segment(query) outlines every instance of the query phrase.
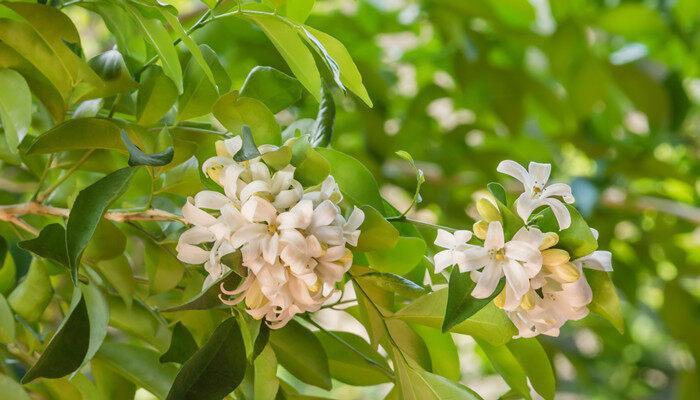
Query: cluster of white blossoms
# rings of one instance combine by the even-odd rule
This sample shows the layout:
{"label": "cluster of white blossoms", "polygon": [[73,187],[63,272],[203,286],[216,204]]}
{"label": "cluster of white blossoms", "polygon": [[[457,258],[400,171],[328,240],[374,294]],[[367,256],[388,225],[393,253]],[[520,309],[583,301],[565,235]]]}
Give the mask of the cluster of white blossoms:
{"label": "cluster of white blossoms", "polygon": [[[502,277],[506,280],[504,288],[494,299],[496,305],[504,309],[519,331],[519,337],[532,337],[540,334],[558,336],[560,327],[569,320],[579,320],[588,314],[587,306],[592,300],[592,292],[583,272],[584,267],[606,271],[612,271],[611,253],[607,251],[595,251],[587,256],[572,260],[568,252],[556,247],[560,238],[556,232],[542,232],[536,227],[527,225],[530,215],[540,207],[550,207],[562,231],[571,225],[571,216],[564,203],[570,204],[574,202],[570,187],[562,182],[546,186],[551,168],[550,164],[530,163],[528,170],[510,160],[499,163],[497,170],[515,178],[523,184],[524,191],[515,202],[516,211],[526,224],[506,243],[500,213],[495,205],[483,197],[477,204],[477,209],[483,219],[474,224],[474,233],[464,230],[451,233],[439,229],[435,244],[445,249],[434,256],[435,268],[437,273],[454,264],[463,272],[468,272],[476,284],[471,294],[474,298],[487,298],[494,293]],[[484,241],[482,246],[467,243],[474,235]],[[597,238],[597,231],[592,233]]]}
{"label": "cluster of white blossoms", "polygon": [[[346,220],[339,206],[342,196],[332,176],[328,176],[318,189],[306,191],[294,177],[296,167],[289,165],[274,172],[258,157],[238,163],[233,157],[242,149],[242,139],[238,136],[217,143],[217,155],[205,161],[202,166],[204,173],[223,188],[223,192],[205,190],[188,199],[182,210],[185,220],[193,226],[181,235],[177,246],[178,258],[187,264],[203,264],[209,274],[205,282],[205,288],[224,275],[228,268],[222,261],[222,257],[240,250],[246,274],[242,283],[235,289],[229,290],[221,285],[223,303],[232,305],[245,301],[247,312],[256,319],[265,319],[271,328],[281,328],[296,314],[315,311],[336,291],[336,283],[340,281],[352,264],[352,253],[346,246],[356,246],[360,233],[359,228],[364,220],[364,213],[358,208],[354,208]],[[261,154],[276,150],[275,146],[266,145],[258,147]]]}

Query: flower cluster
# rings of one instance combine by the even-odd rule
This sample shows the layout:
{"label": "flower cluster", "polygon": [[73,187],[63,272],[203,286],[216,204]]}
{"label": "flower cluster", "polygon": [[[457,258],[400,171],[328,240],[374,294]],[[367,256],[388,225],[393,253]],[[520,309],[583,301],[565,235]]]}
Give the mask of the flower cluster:
{"label": "flower cluster", "polygon": [[[548,164],[530,163],[528,170],[510,160],[499,163],[498,171],[514,177],[524,185],[524,191],[515,202],[516,211],[525,224],[507,242],[504,233],[501,214],[497,206],[484,197],[477,202],[477,209],[482,219],[473,225],[473,232],[463,230],[452,233],[439,229],[435,244],[445,249],[434,256],[436,273],[451,265],[456,265],[462,273],[468,271],[476,284],[471,294],[474,298],[487,298],[493,295],[502,277],[506,280],[504,289],[493,298],[496,305],[504,309],[519,331],[519,337],[530,337],[542,334],[558,337],[560,327],[569,320],[579,320],[588,314],[587,306],[592,300],[592,292],[583,272],[584,267],[611,272],[611,253],[607,251],[595,251],[583,257],[572,260],[568,251],[556,247],[560,236],[555,232],[543,232],[537,227],[528,225],[531,214],[540,207],[550,207],[561,231],[571,226],[571,215],[564,203],[570,204],[574,202],[570,187],[562,182],[546,186],[552,167]],[[483,241],[482,245],[469,244],[473,235]],[[597,232],[593,230],[593,235],[597,238]]]}
{"label": "flower cluster", "polygon": [[[283,327],[295,314],[317,310],[335,291],[336,284],[351,266],[352,254],[347,245],[356,246],[364,216],[360,209],[354,208],[346,220],[339,206],[342,196],[332,176],[328,176],[318,189],[306,191],[294,177],[296,167],[289,165],[274,172],[258,157],[238,163],[233,157],[243,148],[240,136],[217,143],[217,155],[205,161],[202,166],[204,173],[223,188],[223,192],[205,190],[188,199],[182,210],[185,220],[193,226],[181,235],[177,246],[178,258],[187,264],[203,264],[209,275],[204,283],[206,287],[221,277],[229,268],[221,261],[226,255],[240,251],[246,275],[240,286],[230,291],[222,286],[222,301],[230,306],[245,300],[247,312],[256,319],[265,319],[271,328]],[[261,154],[276,150],[274,146],[265,145],[258,148]]]}

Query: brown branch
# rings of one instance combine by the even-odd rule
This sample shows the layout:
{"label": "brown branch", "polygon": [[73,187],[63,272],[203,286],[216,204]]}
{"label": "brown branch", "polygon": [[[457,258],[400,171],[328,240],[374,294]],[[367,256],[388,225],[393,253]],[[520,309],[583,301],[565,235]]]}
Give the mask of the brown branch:
{"label": "brown branch", "polygon": [[[32,232],[26,228],[30,228],[36,232],[36,230],[17,217],[23,215],[36,215],[57,216],[65,218],[69,216],[70,209],[49,206],[34,202],[23,203],[10,205],[0,206],[0,220],[8,221],[26,230]],[[185,222],[183,218],[175,214],[159,209],[150,209],[144,211],[128,212],[109,211],[105,213],[104,218],[115,222],[136,221],[174,221]]]}

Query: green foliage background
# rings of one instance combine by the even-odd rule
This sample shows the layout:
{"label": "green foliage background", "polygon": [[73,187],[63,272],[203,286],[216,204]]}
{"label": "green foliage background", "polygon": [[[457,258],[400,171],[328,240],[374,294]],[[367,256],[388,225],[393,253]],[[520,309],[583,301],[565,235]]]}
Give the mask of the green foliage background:
{"label": "green foliage background", "polygon": [[[336,37],[346,46],[360,72],[373,108],[355,96],[334,92],[336,114],[331,146],[360,160],[375,176],[385,198],[399,209],[409,206],[415,187],[415,171],[396,151],[408,151],[425,174],[421,203],[408,215],[451,227],[470,228],[475,219],[474,195],[492,181],[508,182],[494,170],[501,160],[552,162],[555,179],[571,183],[579,209],[590,225],[600,231],[599,248],[613,251],[613,280],[621,298],[626,330],[621,334],[596,314],[566,326],[559,338],[539,338],[557,375],[557,391],[585,398],[618,399],[694,398],[700,389],[700,218],[699,112],[700,96],[700,2],[695,0],[657,1],[518,0],[318,1],[305,24]],[[145,259],[130,262],[149,266],[144,283],[119,285],[109,297],[110,324],[152,347],[140,350],[121,343],[105,343],[92,364],[93,374],[129,388],[121,376],[146,375],[151,393],[168,393],[160,378],[138,369],[168,350],[167,331],[154,309],[192,297],[202,284],[172,260],[172,243],[149,240],[156,233],[170,239],[175,232],[145,224],[124,228],[125,233],[143,240],[128,243],[127,251]],[[246,19],[223,18],[198,29],[191,37],[213,51],[201,50],[205,60],[213,53],[222,64],[211,71],[217,84],[240,89],[254,66],[270,66],[303,80],[275,48],[265,33]],[[35,287],[54,287],[44,296],[23,296],[33,300],[23,313],[13,301],[15,282],[29,271],[29,256],[15,247],[0,273],[0,282],[13,282],[1,289],[15,313],[32,322],[35,303],[43,303],[44,321],[58,321],[68,309],[51,298],[62,296],[70,304],[70,282],[55,263],[34,262],[30,277]],[[160,120],[172,104],[158,104],[158,98],[178,96],[177,67],[161,64],[163,68],[143,71],[153,88],[141,89],[133,104],[99,104],[100,116],[137,110],[134,118],[145,127]],[[59,156],[61,168],[83,167],[55,191],[53,199],[58,206],[72,204],[79,191],[103,175],[125,165],[123,156],[100,150],[87,154],[75,148]],[[155,199],[155,207],[175,211],[183,197],[203,187],[192,168],[175,168],[159,189],[152,189],[153,179],[141,170],[122,200],[125,207],[141,204],[143,190],[167,193]],[[77,25],[87,59],[113,47],[116,33],[133,34],[116,19],[107,22],[77,2],[62,9]],[[4,148],[0,195],[3,204],[17,203],[32,192],[38,179],[33,159],[24,158],[25,168],[11,162],[15,156]],[[495,371],[488,360],[497,352],[481,341],[478,348],[460,342],[463,382],[473,388],[488,388],[487,374],[509,376],[507,371]],[[277,116],[285,125],[300,118],[316,118],[319,100],[301,88],[314,82],[289,82],[285,93],[301,100]],[[90,266],[112,283],[130,272],[129,262],[100,245],[87,248],[84,259],[106,260]],[[179,318],[200,344],[213,332],[221,316],[184,311]],[[90,397],[86,378],[79,373],[72,383],[62,380],[32,386],[37,392]],[[193,134],[183,130],[170,142],[134,131],[128,132],[140,147],[157,152],[172,144],[176,156]],[[174,2],[184,26],[193,26],[206,7],[198,2]],[[31,130],[37,134],[50,129],[53,110],[35,105]],[[198,68],[183,45],[173,57],[185,79]],[[73,292],[72,312],[95,313],[88,289],[83,289],[84,302]],[[375,390],[341,387],[334,395],[360,399],[379,396]],[[17,328],[30,349],[39,349],[46,330],[32,338],[32,329]],[[12,243],[29,237],[14,232],[11,225],[0,221],[1,234]],[[271,358],[285,340],[273,335],[261,358]],[[209,138],[186,150],[198,156],[211,151]],[[428,345],[443,349],[432,332],[415,329]],[[133,74],[153,52],[144,50],[144,60],[125,59]],[[27,221],[37,227],[61,220],[28,216]],[[174,376],[176,368],[167,364],[153,375]],[[255,121],[275,138],[275,122]],[[5,368],[13,372],[13,351],[7,353]],[[127,40],[138,54],[143,38]],[[49,170],[46,182],[56,182],[61,173]],[[435,231],[420,228],[428,244]],[[121,147],[119,140],[101,145],[102,149]],[[10,306],[1,301],[0,318],[6,316]],[[146,303],[136,299],[144,290],[151,296]],[[110,223],[97,230],[109,238]],[[308,394],[307,385],[286,377]],[[8,56],[0,66],[13,68]],[[272,8],[285,2],[262,2]],[[57,140],[52,151],[65,150]],[[1,276],[15,270],[12,280]]]}

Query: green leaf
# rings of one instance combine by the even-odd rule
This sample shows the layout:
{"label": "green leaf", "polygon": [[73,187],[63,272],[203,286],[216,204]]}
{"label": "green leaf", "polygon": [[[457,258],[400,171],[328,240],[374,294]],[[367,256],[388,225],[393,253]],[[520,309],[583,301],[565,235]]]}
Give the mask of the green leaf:
{"label": "green leaf", "polygon": [[164,73],[173,80],[179,93],[183,92],[182,71],[178,57],[177,52],[167,31],[159,20],[155,18],[148,18],[142,14],[138,8],[126,2],[126,9],[131,15],[133,19],[137,24],[143,35],[155,49],[162,64]]}
{"label": "green leaf", "polygon": [[373,251],[390,250],[398,243],[399,237],[399,231],[381,215],[379,211],[370,206],[362,206],[361,208],[366,218],[360,228],[361,232],[356,249],[359,251]]}
{"label": "green leaf", "polygon": [[8,298],[9,303],[14,312],[28,322],[33,322],[39,319],[53,297],[54,291],[44,262],[38,259],[34,259],[29,268],[28,272],[24,278],[10,294]]}
{"label": "green leaf", "polygon": [[0,86],[2,89],[0,92],[0,118],[8,147],[13,154],[18,154],[17,147],[20,140],[27,134],[31,121],[31,114],[32,102],[31,93],[26,81],[19,73],[13,70],[0,68]]}
{"label": "green leaf", "polygon": [[657,35],[665,31],[665,23],[660,13],[653,9],[641,3],[632,3],[628,4],[623,4],[615,8],[609,10],[601,15],[598,22],[601,27],[609,33],[623,35],[631,38],[635,38],[646,35]]}
{"label": "green leaf", "polygon": [[414,237],[399,237],[394,247],[387,250],[378,250],[367,253],[367,258],[372,268],[382,272],[388,272],[400,275],[405,275],[418,265],[423,258],[426,250],[426,245],[424,240]]}
{"label": "green leaf", "polygon": [[16,267],[12,256],[8,249],[7,241],[0,235],[0,293],[4,294],[8,293],[10,289],[14,288],[16,276]]}
{"label": "green leaf", "polygon": [[171,27],[177,36],[187,48],[190,52],[193,60],[197,63],[206,76],[214,86],[218,84],[211,69],[200,48],[196,43],[184,29],[181,24],[177,16],[169,12],[164,8],[158,7],[162,16]]}
{"label": "green leaf", "polygon": [[246,17],[258,24],[272,42],[281,55],[285,60],[296,77],[316,99],[320,102],[321,98],[321,79],[313,56],[311,52],[299,37],[294,29],[275,15],[259,14],[247,14]]}
{"label": "green leaf", "polygon": [[322,89],[322,97],[316,119],[314,130],[309,140],[313,147],[327,147],[330,143],[333,131],[333,127],[335,120],[335,103],[330,88],[324,85]]}
{"label": "green leaf", "polygon": [[276,150],[267,152],[261,155],[261,158],[265,163],[267,165],[276,171],[282,169],[291,163],[292,156],[292,152],[289,146],[283,146]]}
{"label": "green leaf", "polygon": [[292,105],[301,99],[303,87],[300,85],[299,81],[274,68],[265,66],[257,66],[251,70],[246,78],[240,91],[240,96],[254,98],[264,103],[272,113],[277,113]]}
{"label": "green leaf", "polygon": [[[127,152],[121,139],[121,128],[111,120],[98,118],[82,118],[69,120],[43,133],[27,149],[27,155],[54,153],[62,151],[86,149],[101,149],[116,150],[126,154]],[[140,147],[144,144],[137,131],[134,131],[130,138]]]}
{"label": "green leaf", "polygon": [[103,361],[115,371],[137,385],[144,388],[160,399],[165,397],[172,383],[177,371],[177,367],[172,364],[161,364],[158,360],[159,354],[152,349],[128,344],[114,343],[107,341],[102,346],[96,356],[96,359]]}
{"label": "green leaf", "polygon": [[131,166],[147,165],[152,166],[163,166],[169,164],[172,160],[174,155],[174,151],[172,146],[167,147],[164,151],[158,153],[148,154],[145,153],[131,141],[125,130],[121,130],[121,138],[129,153],[129,157],[128,164]]}
{"label": "green leaf", "polygon": [[183,364],[199,349],[192,335],[189,331],[181,322],[177,322],[173,328],[172,333],[171,341],[167,352],[160,356],[159,360],[161,363],[170,362],[174,362]]}
{"label": "green leaf", "polygon": [[167,400],[188,398],[206,400],[220,400],[235,389],[242,382],[247,365],[244,342],[236,319],[231,317],[221,323],[214,332],[210,338],[182,367],[178,373],[168,394]]}
{"label": "green leaf", "polygon": [[556,383],[553,369],[546,352],[537,339],[532,338],[526,339],[518,339],[508,342],[506,346],[521,365],[528,377],[532,386],[536,392],[547,400],[553,400],[555,397],[555,387]]}
{"label": "green leaf", "polygon": [[303,27],[307,33],[312,35],[316,42],[322,46],[326,53],[333,61],[339,70],[339,77],[345,87],[354,93],[366,104],[370,107],[374,106],[362,82],[362,77],[353,60],[348,51],[342,43],[332,36],[308,26]]}
{"label": "green leaf", "polygon": [[[132,78],[120,52],[115,49],[111,49],[92,58],[88,63],[98,76],[103,79],[104,85],[97,90],[93,90],[90,94],[90,98],[95,98],[94,102],[103,103],[105,98],[118,94],[127,92],[139,86]],[[76,119],[75,112],[72,117]]]}
{"label": "green leaf", "polygon": [[509,240],[520,228],[524,226],[524,223],[520,217],[516,215],[508,208],[507,203],[503,202],[502,199],[506,199],[505,190],[500,184],[491,182],[488,186],[488,189],[492,194],[496,200],[496,204],[500,213],[506,240]]}
{"label": "green leaf", "polygon": [[14,342],[16,333],[15,326],[14,316],[9,304],[4,296],[0,293],[0,343],[7,345],[8,344]]}
{"label": "green leaf", "polygon": [[284,328],[272,331],[270,337],[270,342],[281,365],[303,382],[328,390],[332,389],[332,385],[327,356],[318,338],[309,330],[293,319]]}
{"label": "green leaf", "polygon": [[24,58],[52,84],[64,100],[73,101],[81,98],[91,90],[102,85],[101,80],[84,60],[77,56],[73,51],[70,46],[80,47],[80,38],[77,30],[67,15],[53,7],[23,2],[4,2],[1,7],[5,9],[11,9],[18,18],[16,20],[8,19],[0,20],[0,40],[12,48]]}
{"label": "green leaf", "polygon": [[140,84],[136,100],[136,112],[137,122],[142,125],[151,125],[159,121],[172,107],[178,97],[178,89],[170,78],[164,74],[162,69],[158,66],[153,65],[146,69],[141,77]]}
{"label": "green leaf", "polygon": [[398,385],[401,391],[400,399],[409,400],[415,400],[472,399],[476,400],[481,398],[480,396],[467,387],[438,375],[429,372],[418,366],[414,360],[405,357],[396,347],[392,348],[393,358],[395,362],[398,378]]}
{"label": "green leaf", "polygon": [[[330,163],[318,152],[312,148],[308,148],[302,161],[298,163],[295,173],[295,178],[306,187],[317,185],[323,182],[329,174],[331,170]],[[294,163],[294,154],[291,162]]]}
{"label": "green leaf", "polygon": [[98,223],[92,239],[88,244],[84,252],[84,258],[94,263],[98,261],[112,259],[124,253],[126,246],[126,237],[114,222],[102,219]]}
{"label": "green leaf", "polygon": [[572,259],[579,258],[590,254],[597,249],[598,245],[596,239],[587,223],[576,208],[570,205],[566,205],[571,217],[571,225],[566,229],[560,231],[558,223],[549,206],[531,218],[543,232],[557,232],[559,236],[559,240],[557,247],[568,251]]}
{"label": "green leaf", "polygon": [[109,325],[127,334],[132,337],[140,339],[148,343],[161,352],[165,352],[168,346],[170,337],[170,332],[154,312],[136,298],[129,307],[118,297],[109,295],[108,299],[110,311],[110,318]]}
{"label": "green leaf", "polygon": [[392,273],[372,272],[355,278],[360,280],[367,281],[380,288],[388,292],[392,292],[408,298],[415,298],[427,293],[426,289],[419,285],[401,276]]}
{"label": "green leaf", "polygon": [[585,269],[586,278],[592,290],[593,298],[589,306],[590,310],[606,319],[617,329],[620,334],[624,333],[624,320],[622,314],[620,303],[615,287],[610,278],[608,272],[589,269]]}
{"label": "green leaf", "polygon": [[304,23],[307,19],[313,8],[315,0],[295,0],[285,2],[284,6],[285,14],[292,20],[299,23]]}
{"label": "green leaf", "polygon": [[144,243],[146,250],[145,264],[149,280],[149,288],[152,293],[163,293],[174,288],[180,281],[184,273],[184,264],[177,259],[172,245],[157,243],[150,238],[144,238]]}
{"label": "green leaf", "polygon": [[0,374],[0,392],[5,400],[31,400],[31,398],[20,384],[4,374]]}
{"label": "green leaf", "polygon": [[316,336],[320,341],[327,355],[331,376],[339,381],[356,386],[371,386],[391,381],[391,370],[386,360],[362,338],[349,332],[333,331],[316,331]]}
{"label": "green leaf", "polygon": [[469,273],[460,273],[458,267],[453,267],[449,278],[448,297],[444,320],[442,326],[442,332],[447,332],[452,328],[473,315],[487,305],[502,291],[505,280],[501,280],[498,286],[494,291],[492,295],[487,298],[479,299],[472,297],[471,293],[476,284],[471,278]]}
{"label": "green leaf", "polygon": [[[505,313],[491,302],[469,318],[454,326],[449,332],[463,334],[483,339],[494,345],[500,345],[509,341],[518,332]],[[420,297],[395,313],[393,317],[412,323],[420,324],[439,329],[442,327],[444,315],[447,303],[448,289],[442,289]]]}
{"label": "green leaf", "polygon": [[461,372],[459,356],[459,352],[450,333],[443,333],[436,329],[422,325],[415,324],[410,326],[423,340],[429,353],[431,362],[431,371],[448,379],[455,381],[459,381],[461,377]]}
{"label": "green leaf", "polygon": [[270,346],[265,346],[259,356],[255,359],[253,364],[254,368],[254,398],[257,400],[275,400],[279,386],[279,381],[276,376],[278,364],[274,352]]}
{"label": "green leaf", "polygon": [[109,314],[106,302],[97,288],[87,285],[74,289],[70,311],[61,324],[37,362],[30,368],[22,379],[23,384],[40,377],[57,378],[67,375],[76,370],[96,353],[106,336]]}
{"label": "green leaf", "polygon": [[44,227],[36,238],[17,243],[19,247],[35,254],[41,257],[49,259],[65,266],[69,266],[68,256],[66,246],[66,237],[64,228],[61,224],[55,223]]}
{"label": "green leaf", "polygon": [[132,300],[136,290],[136,282],[134,278],[132,269],[126,256],[123,254],[117,257],[100,261],[93,266],[116,291],[123,300],[127,307],[131,307]]}
{"label": "green leaf", "polygon": [[131,179],[136,171],[135,167],[128,167],[116,171],[102,178],[93,184],[80,191],[74,203],[69,216],[66,229],[66,241],[69,265],[73,281],[77,283],[77,272],[81,255],[94,233],[98,223],[111,203],[125,192]]}
{"label": "green leaf", "polygon": [[183,92],[178,101],[178,113],[177,120],[181,121],[205,115],[211,112],[213,106],[218,99],[220,94],[226,93],[231,88],[231,81],[226,71],[213,50],[206,45],[202,44],[200,48],[204,58],[213,72],[216,81],[216,85],[212,84],[196,59],[191,59],[186,68],[184,78],[184,87]]}
{"label": "green leaf", "polygon": [[241,128],[242,147],[233,157],[235,161],[240,162],[246,161],[260,156],[260,153],[254,139],[251,129],[247,125],[243,125]]}
{"label": "green leaf", "polygon": [[235,133],[239,132],[244,125],[248,125],[251,128],[256,144],[260,145],[265,144],[280,144],[281,140],[280,129],[273,115],[261,101],[251,98],[239,96],[238,91],[233,91],[221,97],[214,105],[212,111],[217,120],[229,131]]}
{"label": "green leaf", "polygon": [[505,190],[502,185],[499,184],[499,183],[491,182],[487,184],[488,191],[493,195],[495,199],[503,204],[508,204]]}
{"label": "green leaf", "polygon": [[[498,374],[501,375],[508,385],[521,396],[527,400],[531,400],[530,391],[527,384],[527,374],[520,364],[517,358],[514,356],[506,345],[501,345],[495,346],[479,338],[475,338],[476,342],[482,349]],[[537,360],[531,360],[531,362],[536,364]]]}
{"label": "green leaf", "polygon": [[347,196],[356,205],[370,205],[384,215],[385,210],[376,180],[370,171],[360,162],[356,159],[350,156],[333,149],[325,148],[317,148],[316,150],[331,164],[331,173],[338,184],[343,194]]}
{"label": "green leaf", "polygon": [[[220,287],[222,283],[229,290],[236,288],[241,281],[241,277],[232,271],[229,271],[217,281],[213,283],[208,287],[202,290],[202,292],[193,298],[181,305],[161,310],[164,312],[171,312],[189,310],[206,310],[222,305],[218,295],[221,293]],[[238,251],[236,254],[240,254]]]}
{"label": "green leaf", "polygon": [[109,366],[105,361],[98,358],[93,358],[90,363],[90,370],[95,382],[95,385],[99,393],[100,399],[125,400],[133,400],[136,389],[135,385],[120,375]]}

